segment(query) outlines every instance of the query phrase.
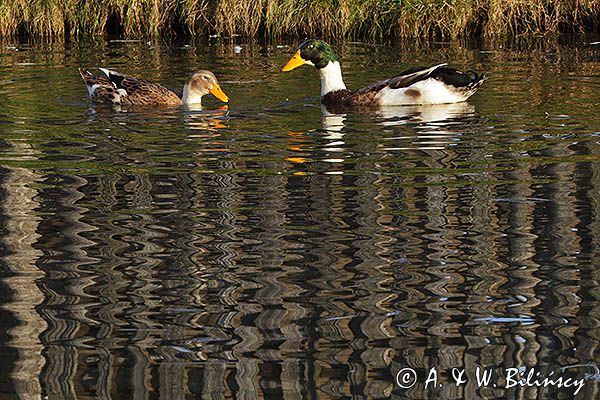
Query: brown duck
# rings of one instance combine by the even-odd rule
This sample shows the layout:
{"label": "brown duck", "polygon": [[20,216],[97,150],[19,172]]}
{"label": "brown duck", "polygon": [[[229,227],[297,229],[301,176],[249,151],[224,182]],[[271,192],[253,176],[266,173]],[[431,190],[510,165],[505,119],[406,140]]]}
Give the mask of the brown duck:
{"label": "brown duck", "polygon": [[79,68],[79,71],[87,87],[90,99],[96,103],[101,104],[133,106],[170,106],[200,104],[203,96],[209,93],[224,102],[228,102],[229,98],[222,90],[213,72],[203,70],[195,72],[185,83],[181,97],[171,90],[160,84],[147,80],[134,77],[104,68],[99,68],[102,74],[96,75],[87,70]]}

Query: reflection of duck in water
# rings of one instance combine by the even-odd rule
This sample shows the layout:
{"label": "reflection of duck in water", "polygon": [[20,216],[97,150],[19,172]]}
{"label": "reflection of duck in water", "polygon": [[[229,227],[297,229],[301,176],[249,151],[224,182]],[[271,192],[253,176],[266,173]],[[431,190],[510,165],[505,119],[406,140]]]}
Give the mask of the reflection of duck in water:
{"label": "reflection of duck in water", "polygon": [[331,113],[324,107],[322,107],[322,126],[328,137],[332,139],[339,139],[343,137],[343,129],[345,128],[345,124],[346,114],[337,114]]}
{"label": "reflection of duck in water", "polygon": [[381,107],[375,111],[375,116],[382,119],[381,124],[387,126],[400,125],[414,123],[434,123],[438,126],[444,126],[446,122],[455,121],[475,114],[475,107],[467,102],[461,102],[463,103],[428,105],[417,105],[398,107]]}
{"label": "reflection of duck in water", "polygon": [[200,107],[196,107],[192,105],[188,105],[184,107],[184,121],[186,128],[193,130],[215,132],[220,129],[228,127],[225,124],[228,113],[228,106],[224,105],[218,109],[210,110],[204,110]]}
{"label": "reflection of duck in water", "polygon": [[87,86],[90,98],[96,103],[101,104],[132,106],[171,106],[195,104],[199,105],[203,96],[210,93],[223,102],[228,102],[228,98],[222,90],[214,74],[209,71],[199,71],[191,75],[183,87],[183,93],[181,97],[169,89],[157,83],[143,79],[137,78],[100,67],[103,75],[94,75],[85,69],[78,69]]}
{"label": "reflection of duck in water", "polygon": [[[475,107],[467,102],[461,102],[463,103],[427,105],[395,106],[382,106],[375,109],[358,109],[356,114],[368,116],[368,120],[373,120],[379,124],[385,126],[391,126],[411,124],[424,124],[439,127],[458,122],[465,118],[475,114]],[[330,107],[323,106],[322,109],[323,116],[322,123],[323,130],[329,134],[338,132],[343,135],[342,131],[345,127],[346,113],[334,113]]]}
{"label": "reflection of duck in water", "polygon": [[485,79],[485,76],[471,71],[464,73],[442,64],[431,67],[416,67],[408,70],[393,78],[377,82],[363,88],[353,91],[348,90],[343,82],[340,65],[331,47],[323,41],[310,39],[300,45],[299,49],[283,68],[282,72],[290,71],[304,64],[313,65],[319,70],[321,78],[321,93],[322,101],[326,106],[335,108],[346,107],[374,107],[394,105],[437,104],[463,102],[473,94]]}

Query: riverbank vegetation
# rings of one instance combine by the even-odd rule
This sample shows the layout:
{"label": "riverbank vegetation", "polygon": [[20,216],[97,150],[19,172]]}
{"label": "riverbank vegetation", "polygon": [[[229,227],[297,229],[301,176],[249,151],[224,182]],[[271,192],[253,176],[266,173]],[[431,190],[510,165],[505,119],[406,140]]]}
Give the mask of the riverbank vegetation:
{"label": "riverbank vegetation", "polygon": [[509,36],[533,34],[553,35],[563,33],[598,32],[600,27],[600,0],[349,0],[86,0],[0,0],[0,36],[11,37],[18,35],[45,38],[75,38],[100,36],[110,32],[126,38],[153,36],[184,35],[194,36],[212,34],[274,37],[282,35],[369,38],[399,37],[404,38],[464,38],[476,36]]}

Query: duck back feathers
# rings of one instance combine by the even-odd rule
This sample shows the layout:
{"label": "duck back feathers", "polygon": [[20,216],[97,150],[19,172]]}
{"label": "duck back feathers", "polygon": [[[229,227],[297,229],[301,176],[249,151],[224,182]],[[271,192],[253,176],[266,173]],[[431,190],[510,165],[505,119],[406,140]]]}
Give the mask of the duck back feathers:
{"label": "duck back feathers", "polygon": [[324,96],[323,100],[325,104],[333,102],[340,103],[349,106],[363,106],[429,104],[452,103],[466,101],[487,78],[482,74],[478,74],[472,71],[464,73],[453,68],[447,67],[445,63],[430,67],[416,67],[404,71],[396,77],[380,81],[354,91],[334,92]]}
{"label": "duck back feathers", "polygon": [[85,69],[79,68],[79,72],[86,85],[90,99],[95,102],[103,104],[121,104],[121,93],[119,93],[117,89],[106,76],[100,75],[96,75]]}
{"label": "duck back feathers", "polygon": [[155,105],[181,105],[181,99],[176,93],[161,85],[147,80],[133,77],[109,69],[101,68],[103,75],[95,75],[88,71],[83,69],[79,69],[80,74],[85,82],[91,99],[95,102],[101,104],[126,105],[146,106]]}

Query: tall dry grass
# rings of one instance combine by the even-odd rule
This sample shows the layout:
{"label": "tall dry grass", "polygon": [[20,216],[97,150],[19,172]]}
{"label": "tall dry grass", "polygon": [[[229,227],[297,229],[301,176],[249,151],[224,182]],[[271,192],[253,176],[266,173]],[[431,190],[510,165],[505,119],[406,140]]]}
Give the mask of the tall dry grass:
{"label": "tall dry grass", "polygon": [[0,36],[12,36],[20,33],[37,37],[84,37],[104,35],[108,26],[116,25],[120,34],[126,37],[159,36],[184,32],[193,36],[210,33],[227,35],[238,34],[249,36],[279,36],[284,35],[382,38],[389,36],[408,38],[438,37],[445,38],[458,38],[476,35],[497,36],[528,34],[553,34],[564,32],[598,31],[600,24],[600,0],[197,0],[0,0]]}
{"label": "tall dry grass", "polygon": [[490,1],[487,12],[489,21],[486,25],[486,34],[491,35],[544,34],[555,34],[565,30],[573,32],[584,31],[587,25],[593,26],[596,31],[600,20],[600,1],[596,0],[540,0],[536,1],[522,0],[505,0],[503,1]]}

